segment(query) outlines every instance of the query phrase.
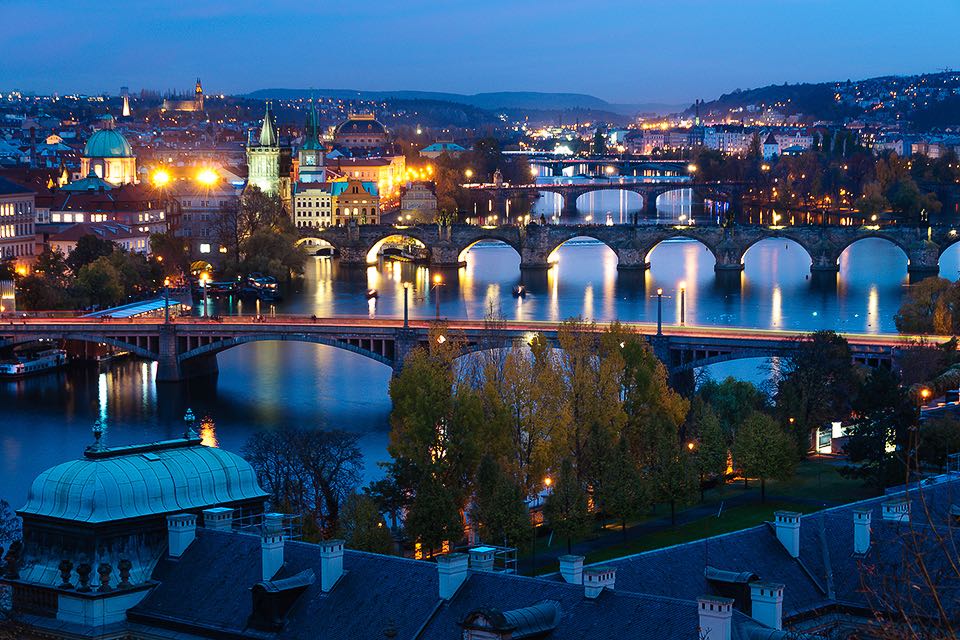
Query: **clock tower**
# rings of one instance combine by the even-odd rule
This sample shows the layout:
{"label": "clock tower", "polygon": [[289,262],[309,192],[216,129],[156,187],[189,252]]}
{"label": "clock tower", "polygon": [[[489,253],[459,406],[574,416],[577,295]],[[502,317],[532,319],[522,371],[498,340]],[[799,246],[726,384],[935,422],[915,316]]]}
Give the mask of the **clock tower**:
{"label": "clock tower", "polygon": [[299,181],[305,183],[324,182],[326,178],[324,164],[325,150],[324,145],[319,142],[319,130],[315,106],[312,102],[308,119],[304,141],[299,151]]}

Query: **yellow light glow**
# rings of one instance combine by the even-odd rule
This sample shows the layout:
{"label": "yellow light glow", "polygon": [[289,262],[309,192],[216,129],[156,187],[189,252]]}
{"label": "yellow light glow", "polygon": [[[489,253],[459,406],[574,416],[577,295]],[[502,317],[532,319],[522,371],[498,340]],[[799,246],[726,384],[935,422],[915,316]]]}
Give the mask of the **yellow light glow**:
{"label": "yellow light glow", "polygon": [[549,477],[549,476],[544,478],[544,482],[545,486],[550,487],[552,484],[552,478]]}
{"label": "yellow light glow", "polygon": [[155,187],[162,187],[168,184],[171,178],[169,172],[163,169],[158,169],[160,170],[155,171],[151,177],[151,181]]}
{"label": "yellow light glow", "polygon": [[698,169],[697,165],[690,163],[692,164],[688,164],[687,168],[690,173],[695,173]]}
{"label": "yellow light glow", "polygon": [[435,274],[433,277],[433,282],[437,284],[442,283],[443,277],[439,274]]}
{"label": "yellow light glow", "polygon": [[474,174],[473,170],[471,169],[466,169],[465,172],[465,176],[468,178],[472,178]]}
{"label": "yellow light glow", "polygon": [[197,174],[196,178],[198,182],[204,185],[211,185],[215,183],[219,178],[215,171],[208,168],[204,168]]}

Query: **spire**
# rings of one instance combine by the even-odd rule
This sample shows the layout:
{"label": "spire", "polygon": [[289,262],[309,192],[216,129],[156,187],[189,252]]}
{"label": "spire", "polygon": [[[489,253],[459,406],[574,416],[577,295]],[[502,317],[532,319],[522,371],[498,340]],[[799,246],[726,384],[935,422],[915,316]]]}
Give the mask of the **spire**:
{"label": "spire", "polygon": [[200,78],[198,77],[196,82],[195,89],[195,94],[199,95],[203,93],[203,91]]}
{"label": "spire", "polygon": [[278,145],[278,139],[271,111],[271,104],[268,100],[266,104],[266,109],[260,134],[259,141],[260,146],[274,147]]}
{"label": "spire", "polygon": [[128,95],[123,95],[123,100],[122,117],[131,117],[131,112]]}

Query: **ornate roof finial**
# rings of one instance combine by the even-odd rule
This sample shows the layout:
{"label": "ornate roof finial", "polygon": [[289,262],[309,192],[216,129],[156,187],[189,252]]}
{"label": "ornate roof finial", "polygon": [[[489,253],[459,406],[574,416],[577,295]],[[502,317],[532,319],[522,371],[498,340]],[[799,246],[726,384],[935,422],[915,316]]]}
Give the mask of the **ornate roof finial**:
{"label": "ornate roof finial", "polygon": [[196,429],[196,418],[191,408],[188,408],[184,415],[185,429],[184,434],[184,438],[188,440],[198,438],[199,435]]}
{"label": "ornate roof finial", "polygon": [[90,451],[102,451],[106,449],[106,447],[101,440],[104,430],[103,422],[99,419],[95,421],[95,422],[91,430],[96,441],[86,449]]}

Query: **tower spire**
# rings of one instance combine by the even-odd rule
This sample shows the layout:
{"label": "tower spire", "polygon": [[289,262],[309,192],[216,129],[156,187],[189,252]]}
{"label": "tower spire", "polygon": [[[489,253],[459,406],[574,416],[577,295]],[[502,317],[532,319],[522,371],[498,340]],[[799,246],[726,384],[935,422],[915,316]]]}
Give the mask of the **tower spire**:
{"label": "tower spire", "polygon": [[275,127],[271,110],[271,102],[267,101],[266,108],[259,139],[260,146],[264,146],[273,147],[278,145],[278,138]]}

